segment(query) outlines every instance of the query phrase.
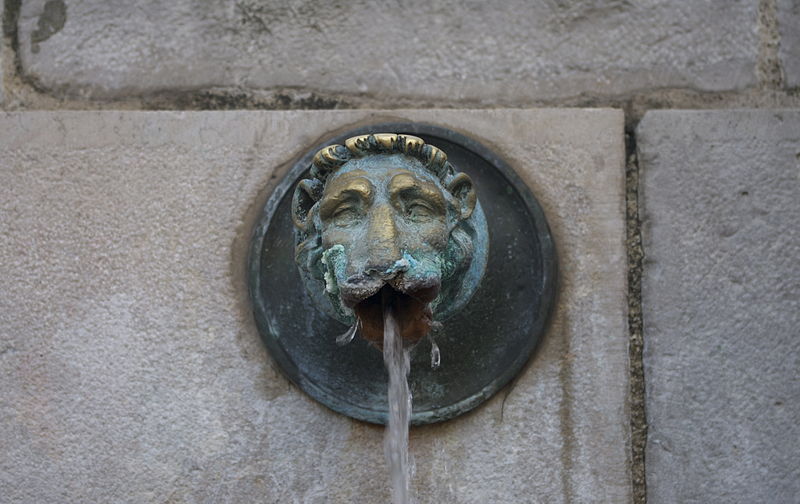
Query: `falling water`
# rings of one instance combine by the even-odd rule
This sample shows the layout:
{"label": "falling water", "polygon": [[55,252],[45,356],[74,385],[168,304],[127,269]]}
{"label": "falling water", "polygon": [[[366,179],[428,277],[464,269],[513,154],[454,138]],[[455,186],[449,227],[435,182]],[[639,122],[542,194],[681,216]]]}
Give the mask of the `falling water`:
{"label": "falling water", "polygon": [[340,346],[346,345],[353,341],[354,338],[360,328],[361,324],[361,320],[357,320],[347,331],[336,338],[336,344]]}
{"label": "falling water", "polygon": [[399,332],[397,323],[392,313],[391,307],[384,304],[383,310],[384,314],[383,354],[385,363],[389,376],[388,398],[389,412],[388,424],[385,435],[384,450],[390,474],[392,500],[392,504],[410,504],[408,447],[409,427],[411,408],[411,395],[407,379],[410,367],[409,350],[403,348],[403,342]]}
{"label": "falling water", "polygon": [[439,332],[442,328],[442,323],[435,320],[432,324],[432,331],[428,333],[427,338],[430,343],[431,347],[430,353],[431,361],[431,369],[435,370],[439,368],[441,363],[441,353],[439,348],[435,340],[433,335],[435,332]]}
{"label": "falling water", "polygon": [[441,363],[441,353],[439,348],[435,341],[431,339],[431,369],[437,370]]}

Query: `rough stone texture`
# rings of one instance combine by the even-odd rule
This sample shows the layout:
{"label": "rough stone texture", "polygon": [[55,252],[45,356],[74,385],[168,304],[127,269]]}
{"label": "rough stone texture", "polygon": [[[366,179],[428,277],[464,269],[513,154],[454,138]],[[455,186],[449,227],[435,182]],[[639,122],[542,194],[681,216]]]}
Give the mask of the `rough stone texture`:
{"label": "rough stone texture", "polygon": [[250,231],[266,195],[265,187],[278,181],[295,157],[336,128],[377,120],[414,120],[454,127],[494,147],[515,167],[541,200],[556,240],[561,268],[560,300],[552,324],[535,357],[514,384],[475,411],[447,423],[411,430],[411,452],[417,464],[413,485],[420,502],[455,503],[587,502],[618,503],[630,502],[627,339],[626,326],[622,112],[610,110],[542,110],[432,111],[216,112],[36,112],[0,114],[0,310],[0,502],[239,502],[374,503],[388,501],[388,482],[382,452],[382,429],[337,415],[303,395],[271,367],[249,312],[243,268]]}
{"label": "rough stone texture", "polygon": [[616,95],[636,90],[669,86],[708,90],[740,89],[754,84],[758,42],[756,26],[757,4],[754,0],[711,0],[703,2],[677,2],[673,0],[537,2],[515,0],[503,2],[411,0],[391,3],[368,0],[337,2],[239,0],[112,2],[104,0],[24,0],[19,25],[23,72],[49,90],[79,96],[102,98],[163,91],[219,87],[255,89],[290,88],[335,93],[506,103],[589,94]]}
{"label": "rough stone texture", "polygon": [[780,35],[779,53],[785,74],[786,84],[791,87],[795,87],[800,86],[800,0],[777,0],[778,14],[778,28]]}
{"label": "rough stone texture", "polygon": [[649,430],[646,460],[648,503],[800,503],[800,277],[800,111],[648,112],[637,131],[642,174],[644,243],[646,259],[643,286],[646,386],[646,408]]}

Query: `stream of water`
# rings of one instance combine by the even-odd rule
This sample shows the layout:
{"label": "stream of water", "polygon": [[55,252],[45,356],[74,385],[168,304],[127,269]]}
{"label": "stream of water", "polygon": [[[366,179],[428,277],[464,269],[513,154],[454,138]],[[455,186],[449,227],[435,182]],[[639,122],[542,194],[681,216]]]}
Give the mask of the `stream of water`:
{"label": "stream of water", "polygon": [[408,383],[408,375],[410,367],[409,349],[403,349],[403,342],[390,306],[384,305],[383,357],[389,376],[388,398],[389,416],[384,442],[384,452],[389,470],[391,485],[392,504],[411,504],[409,481],[410,477],[408,448],[409,426],[412,399]]}

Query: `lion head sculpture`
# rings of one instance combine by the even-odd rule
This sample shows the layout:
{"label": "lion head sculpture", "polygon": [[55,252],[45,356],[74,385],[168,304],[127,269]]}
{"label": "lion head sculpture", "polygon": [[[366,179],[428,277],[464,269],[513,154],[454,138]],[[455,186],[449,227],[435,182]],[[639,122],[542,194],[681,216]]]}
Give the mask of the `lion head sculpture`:
{"label": "lion head sculpture", "polygon": [[391,304],[404,342],[412,345],[430,331],[435,321],[444,320],[465,306],[476,289],[486,266],[488,239],[486,222],[470,177],[455,171],[444,152],[414,136],[383,133],[350,137],[344,144],[325,147],[313,157],[309,177],[298,182],[292,201],[292,216],[295,227],[296,262],[312,299],[325,311],[347,325],[357,324],[362,337],[380,347],[383,337],[383,308]]}

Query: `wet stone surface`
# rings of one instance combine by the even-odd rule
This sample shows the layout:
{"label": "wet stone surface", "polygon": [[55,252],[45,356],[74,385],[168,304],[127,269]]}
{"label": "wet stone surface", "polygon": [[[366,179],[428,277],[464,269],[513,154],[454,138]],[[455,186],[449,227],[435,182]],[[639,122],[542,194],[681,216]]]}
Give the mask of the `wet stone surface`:
{"label": "wet stone surface", "polygon": [[[623,116],[612,110],[225,112],[31,112],[0,115],[0,170],[0,416],[0,502],[291,502],[367,504],[389,501],[389,481],[383,454],[383,429],[333,413],[291,385],[272,366],[254,324],[247,294],[245,267],[250,233],[267,196],[263,188],[275,183],[307,148],[334,133],[369,122],[423,121],[463,131],[498,151],[537,195],[552,228],[561,267],[560,290],[552,324],[532,360],[515,382],[473,412],[442,424],[411,429],[410,454],[417,469],[410,485],[420,502],[460,503],[581,502],[626,502],[630,501],[628,391],[624,227]],[[515,293],[497,292],[498,299]]]}
{"label": "wet stone surface", "polygon": [[645,344],[644,354],[648,440],[646,455],[648,503],[707,503],[796,502],[800,492],[800,428],[797,420],[800,415],[800,281],[800,227],[800,112],[779,110],[706,112],[678,111],[649,112],[638,128],[645,259],[642,292]]}

